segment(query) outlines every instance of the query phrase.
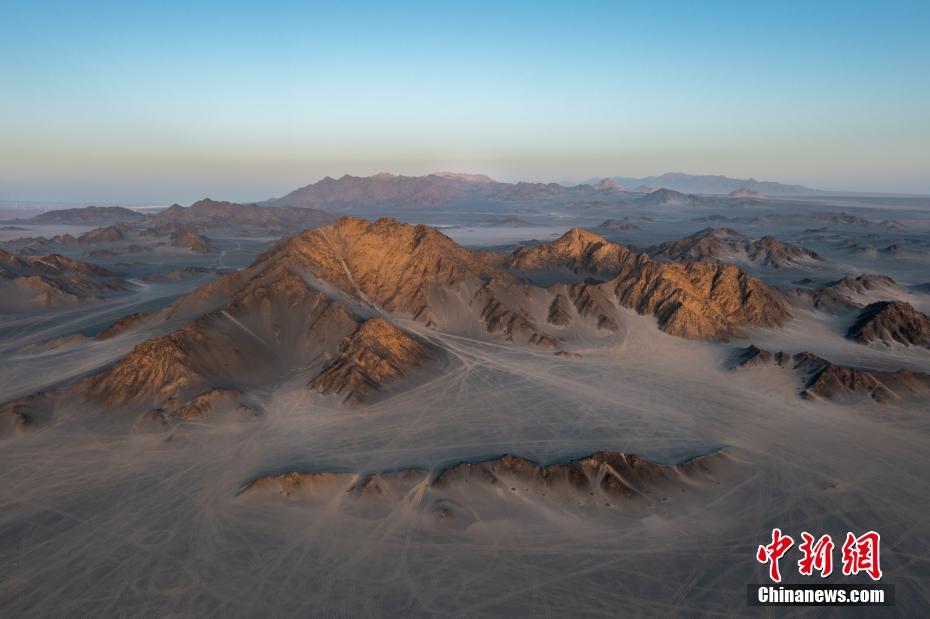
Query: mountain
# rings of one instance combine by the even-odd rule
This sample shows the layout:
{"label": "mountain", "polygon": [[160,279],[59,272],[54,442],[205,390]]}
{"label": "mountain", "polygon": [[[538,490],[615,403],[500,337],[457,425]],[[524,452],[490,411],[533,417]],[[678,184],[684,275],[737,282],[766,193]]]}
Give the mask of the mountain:
{"label": "mountain", "polygon": [[175,247],[188,249],[195,253],[211,253],[215,250],[206,237],[188,228],[181,227],[171,232],[170,237],[171,246]]}
{"label": "mountain", "polygon": [[431,207],[477,200],[492,201],[533,201],[557,199],[598,199],[602,201],[612,195],[624,195],[624,186],[650,189],[640,200],[645,205],[698,205],[703,203],[695,194],[726,194],[737,192],[738,197],[765,195],[811,195],[818,192],[804,187],[757,181],[753,179],[740,180],[717,176],[694,176],[682,174],[669,174],[641,179],[621,178],[592,179],[589,183],[570,186],[553,183],[520,182],[510,183],[496,181],[484,175],[441,172],[420,176],[407,176],[382,173],[367,177],[345,175],[337,179],[329,177],[293,191],[282,197],[268,200],[264,206],[314,208],[336,212],[381,207],[407,208]]}
{"label": "mountain", "polygon": [[900,301],[879,301],[871,304],[862,309],[853,325],[849,328],[846,337],[861,343],[868,343],[879,341],[887,345],[895,343],[930,348],[930,317],[920,312],[908,303]]}
{"label": "mountain", "polygon": [[0,311],[20,311],[24,309],[73,304],[82,301],[102,298],[113,292],[124,290],[123,282],[119,276],[92,263],[68,258],[58,254],[17,256],[0,248]]}
{"label": "mountain", "polygon": [[34,224],[85,225],[105,226],[117,223],[136,223],[144,220],[146,215],[120,206],[107,207],[87,206],[89,207],[63,209],[44,212],[25,221]]}
{"label": "mountain", "polygon": [[[618,304],[655,317],[660,329],[682,337],[717,340],[739,335],[741,326],[781,324],[789,315],[778,293],[734,267],[707,263],[663,264],[577,228],[551,244],[519,249],[511,255],[465,249],[432,227],[403,224],[388,218],[372,221],[345,216],[334,223],[283,239],[244,269],[225,274],[183,296],[159,312],[138,313],[116,321],[98,339],[120,338],[144,325],[158,330],[176,324],[171,332],[150,337],[114,363],[59,388],[9,404],[2,414],[15,416],[18,425],[43,422],[66,402],[70,410],[105,406],[113,413],[145,410],[144,422],[160,429],[186,420],[189,412],[217,399],[229,410],[255,409],[250,400],[270,385],[294,379],[335,402],[358,406],[378,398],[389,387],[431,370],[451,355],[400,324],[408,319],[421,328],[505,341],[518,345],[559,351],[578,331],[588,337],[607,337],[623,328]],[[576,270],[577,281],[542,288],[519,274],[529,269]]]}
{"label": "mountain", "polygon": [[[148,407],[165,420],[184,419],[183,411],[216,389],[237,389],[239,405],[256,389],[290,377],[307,376],[307,384],[321,392],[335,394],[353,404],[372,398],[387,384],[402,378],[412,369],[438,356],[428,345],[419,343],[382,319],[361,317],[351,306],[327,294],[290,271],[285,256],[252,266],[246,274],[234,273],[206,286],[214,290],[218,286],[234,293],[172,333],[148,339],[110,367],[64,388],[71,398],[102,402],[112,409]],[[194,300],[204,302],[204,295]]]}
{"label": "mountain", "polygon": [[623,187],[618,184],[615,180],[609,178],[605,178],[593,185],[594,189],[598,191],[623,191]]}
{"label": "mountain", "polygon": [[177,223],[162,223],[158,220],[145,219],[145,223],[154,225],[146,227],[121,223],[88,231],[77,238],[76,243],[95,247],[85,252],[86,256],[113,255],[120,253],[131,253],[150,252],[165,246],[189,250],[194,253],[211,253],[215,250],[208,239],[199,232],[200,224]]}
{"label": "mountain", "polygon": [[725,195],[742,190],[747,190],[766,196],[808,196],[824,192],[799,185],[791,185],[767,181],[759,181],[755,179],[738,179],[716,175],[693,175],[681,173],[667,173],[657,176],[650,176],[641,178],[627,177],[611,177],[620,185],[628,187],[661,187],[684,193],[712,195]]}
{"label": "mountain", "polygon": [[620,220],[609,218],[597,226],[595,229],[611,231],[632,231],[641,229],[638,225],[628,220]]}
{"label": "mountain", "polygon": [[671,334],[689,338],[717,340],[739,335],[741,326],[774,326],[785,322],[789,315],[784,302],[779,293],[758,279],[750,277],[734,266],[699,262],[683,264],[669,264],[653,261],[645,254],[637,254],[626,246],[610,242],[595,234],[575,228],[553,243],[518,248],[505,262],[509,269],[523,272],[565,270],[607,280],[588,285],[638,313],[654,315],[661,329]]}
{"label": "mountain", "polygon": [[304,228],[329,223],[333,218],[330,214],[315,209],[260,206],[253,204],[242,204],[213,200],[206,198],[186,207],[175,204],[161,212],[149,216],[147,222],[152,225],[194,225],[202,227],[219,227],[231,225],[252,225],[264,227]]}
{"label": "mountain", "polygon": [[883,403],[912,398],[925,398],[930,396],[930,375],[903,370],[891,371],[868,370],[837,365],[809,352],[791,354],[783,352],[772,353],[752,345],[738,352],[735,368],[777,367],[793,373],[800,382],[799,395],[806,400],[819,398],[843,402],[867,400]]}
{"label": "mountain", "polygon": [[474,181],[467,177],[445,174],[433,174],[422,177],[399,176],[383,173],[369,177],[358,177],[346,175],[338,179],[327,177],[317,182],[298,189],[280,198],[270,200],[267,205],[342,210],[347,208],[372,205],[413,206],[434,206],[447,203],[452,200],[482,194],[487,186],[498,184],[491,181]]}
{"label": "mountain", "polygon": [[762,198],[763,196],[760,192],[744,187],[733,191],[727,194],[729,198]]}
{"label": "mountain", "polygon": [[126,224],[117,224],[113,225],[94,229],[83,234],[78,237],[77,242],[81,244],[95,245],[101,243],[111,243],[126,240],[130,229]]}
{"label": "mountain", "polygon": [[862,274],[854,278],[847,276],[814,290],[799,289],[798,292],[801,296],[810,298],[815,308],[831,311],[859,308],[875,302],[898,298],[905,292],[891,277],[879,275]]}
{"label": "mountain", "polygon": [[689,236],[647,249],[650,256],[674,261],[709,260],[722,262],[747,263],[775,268],[794,267],[809,267],[823,261],[819,255],[808,249],[767,236],[757,240],[751,239],[730,228],[705,228]]}
{"label": "mountain", "polygon": [[635,203],[645,206],[699,206],[705,202],[698,196],[686,194],[673,190],[665,188],[661,188],[650,192],[638,198]]}
{"label": "mountain", "polygon": [[274,206],[312,208],[339,211],[389,206],[397,208],[438,206],[465,200],[530,201],[577,197],[594,197],[610,188],[603,187],[599,190],[589,185],[568,187],[555,183],[533,183],[527,182],[509,183],[499,182],[483,175],[459,174],[443,172],[420,176],[406,176],[383,173],[368,177],[344,176],[337,179],[327,177],[317,182],[298,189],[282,197],[269,200],[264,205]]}

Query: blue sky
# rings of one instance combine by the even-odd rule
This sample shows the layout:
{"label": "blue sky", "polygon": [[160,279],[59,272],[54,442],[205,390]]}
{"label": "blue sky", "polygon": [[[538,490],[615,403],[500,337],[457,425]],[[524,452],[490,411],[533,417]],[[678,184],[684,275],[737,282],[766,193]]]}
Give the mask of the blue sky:
{"label": "blue sky", "polygon": [[930,2],[466,2],[75,2],[0,0],[0,199],[186,203],[203,196],[251,201],[279,194],[327,175],[385,172],[416,174],[441,169],[487,173],[504,180],[577,180],[606,175],[645,175],[671,171],[748,176],[838,189],[930,193]]}

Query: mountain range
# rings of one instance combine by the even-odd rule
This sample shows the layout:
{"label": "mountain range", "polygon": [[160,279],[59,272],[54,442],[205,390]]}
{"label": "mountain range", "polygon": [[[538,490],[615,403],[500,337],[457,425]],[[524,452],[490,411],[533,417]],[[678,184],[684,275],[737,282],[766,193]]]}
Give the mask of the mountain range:
{"label": "mountain range", "polygon": [[367,177],[345,175],[337,179],[328,177],[293,191],[282,197],[268,200],[266,206],[314,208],[335,211],[371,206],[414,207],[436,206],[470,200],[513,202],[551,200],[571,200],[636,199],[638,194],[644,205],[691,205],[699,203],[700,199],[688,194],[718,194],[724,196],[736,192],[733,198],[767,195],[771,196],[810,195],[818,192],[802,186],[752,180],[741,180],[718,176],[695,176],[676,173],[638,179],[618,177],[613,179],[594,179],[587,183],[572,185],[554,183],[524,182],[510,183],[497,181],[485,175],[440,172],[421,176],[407,176],[382,173]]}
{"label": "mountain range", "polygon": [[[106,331],[111,338],[144,327],[158,332],[111,365],[65,386],[13,402],[0,409],[7,426],[24,427],[48,418],[61,402],[103,404],[110,410],[142,407],[146,421],[161,425],[219,410],[245,416],[258,415],[250,397],[270,384],[296,377],[319,394],[353,405],[367,402],[411,374],[438,372],[451,354],[422,334],[436,331],[487,338],[544,351],[563,352],[575,342],[609,337],[623,329],[623,307],[655,318],[658,328],[672,335],[697,340],[725,340],[741,334],[743,327],[780,325],[790,316],[781,293],[733,266],[709,263],[665,264],[577,227],[550,244],[523,247],[510,254],[467,249],[430,226],[404,224],[389,218],[371,221],[345,216],[331,224],[282,239],[247,268],[217,277],[159,311],[123,318]],[[536,271],[572,273],[570,281],[543,287],[531,279]]]}
{"label": "mountain range", "polygon": [[[609,179],[621,187],[632,189],[642,187],[666,188],[685,193],[713,195],[725,195],[743,190],[748,190],[766,196],[810,196],[826,192],[799,185],[793,185],[770,181],[761,181],[753,178],[739,179],[718,175],[695,175],[672,172],[656,176],[649,176],[640,178],[616,176]],[[592,179],[590,183],[602,182],[604,179]]]}

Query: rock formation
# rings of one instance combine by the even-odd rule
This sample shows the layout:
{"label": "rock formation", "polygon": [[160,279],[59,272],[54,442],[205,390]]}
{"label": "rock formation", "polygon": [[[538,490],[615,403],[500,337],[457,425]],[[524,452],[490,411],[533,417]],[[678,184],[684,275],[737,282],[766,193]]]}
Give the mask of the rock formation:
{"label": "rock formation", "polygon": [[504,263],[511,269],[526,272],[563,269],[609,279],[607,283],[620,303],[641,313],[655,315],[660,328],[674,335],[695,339],[724,339],[740,334],[740,326],[776,326],[788,319],[788,313],[780,294],[759,280],[748,276],[736,267],[702,262],[682,264],[663,264],[651,260],[644,254],[636,254],[626,246],[609,242],[597,235],[575,228],[552,243],[531,247],[520,247]]}
{"label": "rock formation", "polygon": [[573,318],[571,305],[565,295],[557,293],[549,307],[547,320],[551,324],[562,327],[567,326]]}
{"label": "rock formation", "polygon": [[358,404],[380,389],[382,385],[395,381],[406,375],[409,370],[418,366],[431,356],[427,347],[421,344],[382,318],[373,318],[362,323],[354,333],[345,337],[340,345],[338,355],[311,383],[312,387],[325,394],[337,394],[347,403]]}
{"label": "rock formation", "polygon": [[781,241],[771,236],[766,236],[757,240],[751,239],[730,228],[706,228],[687,237],[674,241],[667,242],[647,250],[652,257],[678,261],[708,260],[724,262],[745,262],[774,268],[808,266],[823,261],[821,257],[811,250]]}
{"label": "rock formation", "polygon": [[665,493],[713,480],[727,466],[728,458],[725,452],[715,452],[672,464],[658,464],[638,456],[617,452],[601,451],[582,458],[542,465],[522,457],[507,454],[494,458],[462,462],[443,469],[432,477],[424,469],[412,468],[362,475],[345,472],[309,472],[293,471],[259,477],[244,486],[237,495],[247,498],[273,495],[296,500],[326,499],[342,493],[357,499],[397,500],[415,486],[422,485],[429,494],[439,496],[466,490],[474,492],[484,488],[501,491],[500,499],[519,494],[531,494],[557,502],[569,500],[609,507],[609,501],[658,500]]}
{"label": "rock formation", "polygon": [[810,297],[815,307],[819,309],[838,310],[863,307],[877,299],[892,299],[900,295],[902,291],[893,278],[887,276],[862,274],[854,278],[850,277],[844,277],[804,295]]}
{"label": "rock formation", "polygon": [[879,341],[889,345],[895,343],[930,348],[930,317],[918,311],[908,303],[900,301],[879,301],[866,306],[859,314],[855,322],[848,330],[846,337],[861,343],[868,343]]}
{"label": "rock formation", "polygon": [[604,497],[630,499],[646,497],[661,488],[678,483],[682,478],[710,476],[715,461],[726,457],[721,454],[713,454],[671,465],[656,464],[638,456],[615,452],[600,451],[579,459],[542,466],[519,456],[506,455],[487,460],[457,464],[442,471],[431,484],[435,488],[447,488],[464,484],[500,486],[529,491],[528,484],[537,492],[571,492],[589,496],[596,494]]}
{"label": "rock formation", "polygon": [[78,243],[91,245],[92,244],[109,243],[122,241],[127,239],[129,229],[126,224],[118,224],[95,229],[80,235],[77,239]]}
{"label": "rock formation", "polygon": [[7,311],[20,311],[30,308],[76,303],[81,301],[101,298],[111,293],[124,290],[123,282],[115,273],[91,263],[65,257],[58,254],[20,257],[0,249],[0,309]]}
{"label": "rock formation", "polygon": [[170,236],[171,245],[175,247],[188,249],[195,253],[211,253],[215,250],[207,238],[190,229],[185,228],[181,228],[172,232]]}
{"label": "rock formation", "polygon": [[820,398],[842,402],[849,401],[871,400],[881,404],[916,397],[924,398],[930,395],[930,375],[902,370],[892,372],[854,368],[837,365],[809,352],[802,352],[793,354],[782,352],[772,353],[752,345],[738,352],[736,367],[776,366],[794,372],[798,377],[800,384],[799,395],[805,399]]}

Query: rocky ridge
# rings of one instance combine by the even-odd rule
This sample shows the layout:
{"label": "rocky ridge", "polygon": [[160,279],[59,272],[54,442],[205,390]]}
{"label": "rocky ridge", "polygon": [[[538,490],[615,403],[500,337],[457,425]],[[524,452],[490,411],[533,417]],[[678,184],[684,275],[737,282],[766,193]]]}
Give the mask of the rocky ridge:
{"label": "rocky ridge", "polygon": [[[472,492],[485,488],[505,500],[511,496],[532,495],[557,503],[610,506],[612,501],[660,501],[672,492],[714,481],[730,460],[725,452],[718,451],[672,464],[658,464],[638,456],[619,452],[600,451],[581,458],[543,465],[522,457],[506,454],[495,458],[466,461],[446,467],[434,474],[418,467],[385,472],[362,474],[331,471],[310,472],[292,471],[260,477],[246,484],[236,495],[245,499],[273,496],[293,500],[329,499],[340,492],[358,500],[368,499],[396,501],[416,486],[422,486],[425,494],[442,496],[464,490]],[[446,506],[441,516],[454,516]]]}
{"label": "rocky ridge", "polygon": [[856,320],[847,331],[846,337],[860,343],[882,342],[887,345],[898,344],[930,348],[930,317],[918,311],[908,303],[900,301],[879,301],[871,304],[862,309]]}
{"label": "rocky ridge", "polygon": [[789,315],[784,302],[779,293],[759,280],[749,276],[734,266],[700,262],[669,264],[655,262],[645,254],[637,254],[626,246],[610,242],[595,234],[576,228],[549,244],[519,248],[506,260],[505,265],[512,270],[528,273],[541,270],[567,269],[575,273],[584,273],[607,280],[595,285],[611,292],[620,304],[644,314],[654,314],[661,329],[671,334],[689,338],[717,340],[739,335],[741,326],[776,326],[786,321]]}
{"label": "rocky ridge", "polygon": [[667,242],[646,250],[652,257],[678,261],[710,260],[724,262],[744,262],[775,268],[809,266],[824,261],[817,253],[802,247],[781,241],[771,236],[765,236],[757,240],[749,238],[730,228],[706,228],[687,237],[674,241]]}
{"label": "rocky ridge", "polygon": [[882,404],[919,397],[924,398],[930,395],[930,375],[905,370],[891,371],[869,370],[837,365],[809,352],[803,352],[792,354],[784,352],[772,353],[752,345],[738,352],[735,366],[740,368],[772,366],[791,371],[797,376],[800,384],[799,395],[805,399],[823,399],[841,402],[869,400]]}

